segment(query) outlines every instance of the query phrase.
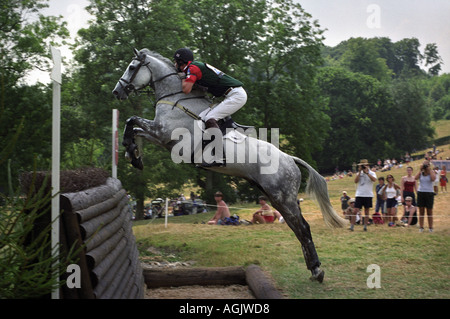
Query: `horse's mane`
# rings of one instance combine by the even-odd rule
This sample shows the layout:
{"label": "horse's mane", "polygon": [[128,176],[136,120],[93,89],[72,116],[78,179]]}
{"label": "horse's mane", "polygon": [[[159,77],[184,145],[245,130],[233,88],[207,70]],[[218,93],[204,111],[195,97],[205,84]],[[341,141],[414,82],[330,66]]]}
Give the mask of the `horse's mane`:
{"label": "horse's mane", "polygon": [[167,64],[167,65],[173,69],[175,69],[173,62],[169,59],[156,52],[150,50],[146,48],[144,48],[139,51],[142,52],[157,59],[162,61]]}

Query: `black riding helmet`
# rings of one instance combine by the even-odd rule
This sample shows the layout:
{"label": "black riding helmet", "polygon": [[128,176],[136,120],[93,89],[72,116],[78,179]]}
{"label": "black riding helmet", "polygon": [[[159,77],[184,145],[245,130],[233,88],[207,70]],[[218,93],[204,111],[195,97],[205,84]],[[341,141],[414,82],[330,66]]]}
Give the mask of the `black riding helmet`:
{"label": "black riding helmet", "polygon": [[174,55],[174,60],[176,61],[180,61],[184,63],[188,63],[189,61],[193,61],[194,59],[193,53],[190,49],[186,48],[181,48],[176,51]]}

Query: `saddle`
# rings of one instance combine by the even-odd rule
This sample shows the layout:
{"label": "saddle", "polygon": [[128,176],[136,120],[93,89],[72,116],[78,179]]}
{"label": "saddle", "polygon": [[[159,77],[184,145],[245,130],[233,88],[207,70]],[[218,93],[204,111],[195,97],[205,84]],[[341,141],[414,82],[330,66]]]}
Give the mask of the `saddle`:
{"label": "saddle", "polygon": [[[243,143],[248,136],[243,133],[249,129],[254,129],[254,126],[247,126],[236,123],[231,117],[232,116],[228,116],[223,119],[219,120],[217,123],[224,139],[228,139],[232,141],[237,144]],[[204,163],[198,167],[226,166],[225,157],[221,163],[214,163],[208,164]],[[202,120],[198,120],[197,122],[200,128],[204,131],[204,123]],[[211,141],[203,141],[202,146],[203,150]]]}
{"label": "saddle", "polygon": [[254,126],[248,126],[239,124],[234,121],[231,117],[232,116],[228,116],[223,119],[219,120],[218,123],[219,127],[222,132],[223,135],[227,134],[226,133],[226,129],[241,129],[245,131],[245,130],[250,129],[254,129]]}

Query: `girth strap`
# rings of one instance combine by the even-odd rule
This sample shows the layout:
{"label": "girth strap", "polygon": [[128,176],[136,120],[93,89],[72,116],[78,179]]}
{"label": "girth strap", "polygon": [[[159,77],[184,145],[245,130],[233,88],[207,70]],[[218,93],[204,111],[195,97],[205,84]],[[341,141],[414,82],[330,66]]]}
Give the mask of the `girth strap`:
{"label": "girth strap", "polygon": [[192,118],[196,120],[201,120],[201,118],[197,115],[187,108],[179,104],[178,102],[181,100],[196,98],[199,98],[197,97],[188,97],[190,98],[181,99],[175,102],[167,100],[161,100],[156,103],[159,104],[164,104],[171,105],[180,109],[185,113]]}

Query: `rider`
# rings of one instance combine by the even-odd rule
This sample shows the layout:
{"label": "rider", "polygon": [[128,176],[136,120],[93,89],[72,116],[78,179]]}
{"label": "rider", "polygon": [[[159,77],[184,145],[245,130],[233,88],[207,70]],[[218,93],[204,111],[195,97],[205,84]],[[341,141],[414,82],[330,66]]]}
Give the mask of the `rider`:
{"label": "rider", "polygon": [[240,109],[247,102],[247,96],[246,92],[243,88],[243,83],[239,81],[210,65],[199,61],[194,61],[193,52],[187,48],[181,48],[176,51],[174,55],[175,65],[178,71],[186,73],[186,79],[182,79],[182,90],[186,95],[190,93],[194,84],[204,87],[207,91],[218,97],[225,96],[224,100],[212,109],[208,108],[199,115],[205,122],[206,129],[214,127],[219,128],[217,121],[231,115]]}

